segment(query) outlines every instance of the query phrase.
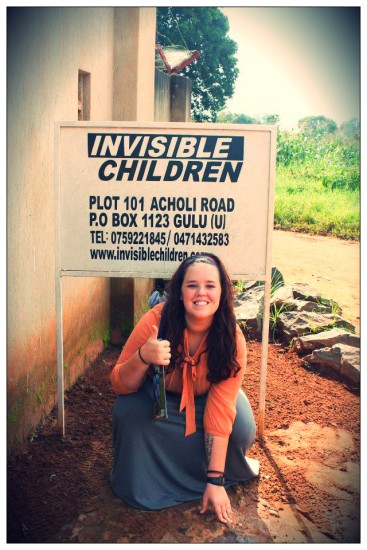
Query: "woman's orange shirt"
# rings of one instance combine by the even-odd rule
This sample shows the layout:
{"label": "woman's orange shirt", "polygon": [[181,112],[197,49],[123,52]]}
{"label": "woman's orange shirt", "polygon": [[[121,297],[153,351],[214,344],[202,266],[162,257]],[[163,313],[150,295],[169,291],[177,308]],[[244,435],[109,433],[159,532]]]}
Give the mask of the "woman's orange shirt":
{"label": "woman's orange shirt", "polygon": [[[181,394],[180,412],[186,408],[186,435],[196,432],[194,396],[208,394],[204,414],[204,432],[227,438],[230,435],[236,414],[236,402],[239,390],[241,386],[246,366],[246,344],[244,335],[237,326],[237,360],[241,368],[235,377],[231,377],[218,383],[210,383],[206,377],[208,372],[206,352],[200,354],[205,345],[206,337],[202,341],[197,351],[192,358],[188,353],[188,342],[186,329],[184,335],[184,360],[181,367],[177,367],[171,372],[166,375],[166,389],[171,392]],[[153,325],[159,327],[162,311],[164,304],[159,304],[147,312],[139,321],[128,339],[110,376],[113,389],[118,394],[125,394],[132,393],[125,385],[119,374],[120,366],[134,354],[147,340],[151,334]]]}

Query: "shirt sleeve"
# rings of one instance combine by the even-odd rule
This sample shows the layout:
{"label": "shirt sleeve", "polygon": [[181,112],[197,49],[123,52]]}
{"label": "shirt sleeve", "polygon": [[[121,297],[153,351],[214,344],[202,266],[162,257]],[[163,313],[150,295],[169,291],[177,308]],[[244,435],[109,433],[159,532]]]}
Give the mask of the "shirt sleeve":
{"label": "shirt sleeve", "polygon": [[147,312],[138,322],[129,337],[119,357],[115,366],[111,372],[110,377],[113,390],[118,394],[122,394],[135,393],[132,390],[127,388],[120,376],[119,372],[122,365],[147,341],[151,334],[152,326],[155,325],[159,328],[163,306],[165,304],[159,304]]}
{"label": "shirt sleeve", "polygon": [[236,415],[236,405],[238,394],[242,384],[246,368],[247,354],[245,337],[239,327],[237,327],[237,360],[241,368],[237,373],[235,377],[232,376],[218,383],[213,383],[210,388],[204,413],[204,432],[223,437],[229,437],[232,431],[233,425]]}

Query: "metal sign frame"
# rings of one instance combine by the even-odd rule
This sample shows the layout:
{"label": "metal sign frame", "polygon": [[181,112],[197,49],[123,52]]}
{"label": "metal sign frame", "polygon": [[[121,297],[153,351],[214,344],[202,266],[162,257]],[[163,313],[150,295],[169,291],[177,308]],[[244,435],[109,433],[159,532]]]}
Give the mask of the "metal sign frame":
{"label": "metal sign frame", "polygon": [[270,306],[271,275],[272,269],[271,254],[274,211],[275,168],[276,154],[276,126],[268,125],[241,125],[177,123],[104,121],[100,122],[88,122],[55,122],[55,278],[56,334],[57,344],[58,424],[63,437],[65,433],[64,386],[63,351],[63,313],[62,278],[66,276],[97,277],[135,277],[154,278],[161,275],[159,268],[156,272],[144,273],[134,272],[123,270],[105,270],[91,271],[87,269],[76,269],[64,270],[61,251],[62,229],[62,219],[60,207],[61,191],[62,182],[60,176],[61,162],[60,158],[61,134],[63,128],[96,128],[101,131],[108,129],[114,130],[123,128],[134,132],[147,128],[149,132],[180,131],[184,136],[187,132],[212,131],[219,135],[234,132],[238,133],[265,132],[269,138],[268,165],[269,169],[266,178],[268,183],[267,192],[267,208],[266,217],[263,221],[266,227],[263,252],[265,260],[265,272],[255,279],[254,273],[240,275],[242,280],[263,280],[265,285],[264,296],[264,309],[262,333],[262,343],[259,406],[258,433],[261,438],[264,432],[266,384],[267,371]]}

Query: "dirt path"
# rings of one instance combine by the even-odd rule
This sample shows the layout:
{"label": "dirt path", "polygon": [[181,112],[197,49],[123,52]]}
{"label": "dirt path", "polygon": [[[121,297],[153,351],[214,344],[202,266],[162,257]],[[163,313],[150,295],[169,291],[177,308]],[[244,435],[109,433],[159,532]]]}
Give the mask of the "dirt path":
{"label": "dirt path", "polygon": [[343,311],[343,317],[352,322],[356,327],[356,332],[360,333],[360,243],[342,240],[334,238],[321,236],[313,236],[299,233],[279,231],[275,231],[273,235],[272,265],[277,267],[282,273],[286,284],[300,282],[309,284],[321,293],[323,297],[334,299],[341,307]]}
{"label": "dirt path", "polygon": [[[272,343],[269,347],[269,368],[267,386],[264,443],[256,439],[248,455],[260,462],[260,477],[231,488],[230,495],[235,516],[235,525],[228,527],[216,521],[213,511],[199,514],[199,502],[188,503],[166,510],[147,512],[130,508],[114,497],[109,485],[109,472],[112,462],[111,410],[115,398],[108,377],[120,353],[118,347],[106,350],[66,394],[66,438],[61,438],[57,428],[57,414],[56,410],[39,426],[20,454],[8,462],[8,543],[207,543],[346,543],[359,542],[359,494],[360,404],[358,388],[335,372],[318,373],[303,367],[301,359],[291,350]],[[257,422],[258,414],[261,342],[248,341],[248,367],[243,386],[248,396]]]}

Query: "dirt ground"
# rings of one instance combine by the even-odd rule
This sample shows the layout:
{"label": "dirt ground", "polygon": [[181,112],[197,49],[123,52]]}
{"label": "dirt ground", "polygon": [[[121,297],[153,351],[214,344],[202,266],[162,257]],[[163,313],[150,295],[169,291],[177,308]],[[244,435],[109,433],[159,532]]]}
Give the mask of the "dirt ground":
{"label": "dirt ground", "polygon": [[[269,344],[269,353],[266,400],[265,435],[262,441],[257,438],[248,456],[260,461],[260,478],[239,485],[229,491],[236,519],[235,526],[227,527],[216,521],[212,511],[200,516],[198,503],[189,503],[168,511],[144,512],[130,509],[112,495],[108,482],[112,458],[111,411],[114,399],[109,380],[109,374],[120,352],[119,348],[110,346],[67,393],[65,399],[66,437],[62,439],[57,429],[57,410],[53,411],[34,432],[19,455],[9,460],[7,473],[8,523],[7,542],[30,543],[76,542],[81,543],[115,542],[146,543],[341,542],[359,542],[360,506],[359,488],[360,440],[360,408],[359,387],[335,373],[306,369],[295,352],[278,344]],[[347,256],[360,250],[357,243],[343,243],[339,269],[318,270],[318,258],[311,266],[311,255],[314,259],[321,237],[305,241],[304,235],[295,237],[301,250],[288,248],[289,258],[279,252],[280,232],[276,232],[273,251],[274,263],[284,274],[286,284],[301,282],[326,284],[324,296],[335,299],[350,312],[349,319],[357,321],[359,316],[359,271]],[[248,344],[248,369],[243,385],[257,420],[261,355],[261,343],[251,340]],[[343,270],[353,268],[355,275],[355,283],[341,281]],[[326,247],[332,253],[332,240],[327,241],[323,258],[327,261]],[[297,259],[302,250],[303,261]]]}
{"label": "dirt ground", "polygon": [[360,243],[355,241],[349,241],[323,236],[281,231],[274,231],[273,235],[272,256],[272,265],[277,267],[283,275],[286,284],[300,282],[309,284],[319,291],[324,298],[330,298],[336,301],[342,308],[344,317],[356,326],[356,332],[360,333]]}
{"label": "dirt ground", "polygon": [[[133,511],[115,499],[108,488],[108,477],[112,457],[111,410],[114,399],[108,377],[120,350],[116,348],[109,348],[66,395],[66,436],[63,440],[57,433],[56,410],[47,418],[24,447],[21,454],[8,462],[8,542],[38,543],[53,542],[160,542],[166,533],[172,536],[166,542],[213,542],[213,532],[207,533],[206,540],[202,540],[205,522],[217,523],[210,511],[205,518],[199,515],[197,507],[182,506],[185,521],[177,519],[174,513]],[[229,490],[237,519],[235,543],[248,537],[254,541],[254,524],[246,525],[250,505],[256,504],[256,521],[278,521],[292,508],[302,519],[325,542],[359,542],[359,389],[336,374],[317,373],[304,368],[295,353],[276,345],[270,345],[264,442],[256,440],[249,455],[261,462],[260,478]],[[244,386],[257,419],[261,346],[258,342],[248,342],[249,361]],[[279,526],[266,524],[274,542],[288,540]],[[110,540],[106,540],[107,519],[111,509],[111,502],[120,523],[109,521]],[[294,536],[295,541],[308,542],[304,524]],[[100,508],[102,495],[107,510],[102,517],[95,518],[95,510]],[[215,542],[231,542],[227,528]],[[190,518],[191,533],[187,534],[187,512]],[[111,522],[115,527],[120,534],[111,535]],[[89,513],[93,513],[85,530],[84,524]],[[77,519],[85,521],[75,530]],[[283,523],[289,524],[289,518],[285,517]]]}

